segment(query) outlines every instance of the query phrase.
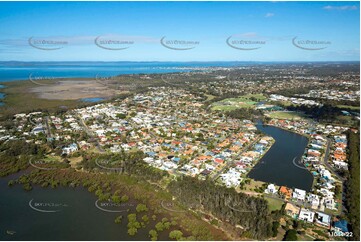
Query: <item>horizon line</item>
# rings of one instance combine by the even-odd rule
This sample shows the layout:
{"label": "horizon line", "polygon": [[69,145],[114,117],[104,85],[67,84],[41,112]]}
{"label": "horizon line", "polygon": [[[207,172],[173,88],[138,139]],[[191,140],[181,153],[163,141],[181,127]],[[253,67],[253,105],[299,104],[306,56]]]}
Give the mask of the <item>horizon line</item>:
{"label": "horizon line", "polygon": [[205,63],[218,62],[360,62],[360,60],[278,60],[268,61],[256,60],[258,61],[250,60],[221,60],[223,61],[215,60],[210,60],[206,61],[198,60],[181,61],[171,60],[157,61],[153,60],[149,61],[141,61],[143,60],[135,61],[124,61],[98,60],[100,61],[94,60],[74,60],[76,61],[70,60],[57,60],[45,61],[41,61],[35,60],[37,61],[21,60],[0,60],[0,63],[9,62],[25,62],[29,63],[40,62],[88,62],[143,62],[147,63],[162,62],[171,62],[180,63],[201,62]]}

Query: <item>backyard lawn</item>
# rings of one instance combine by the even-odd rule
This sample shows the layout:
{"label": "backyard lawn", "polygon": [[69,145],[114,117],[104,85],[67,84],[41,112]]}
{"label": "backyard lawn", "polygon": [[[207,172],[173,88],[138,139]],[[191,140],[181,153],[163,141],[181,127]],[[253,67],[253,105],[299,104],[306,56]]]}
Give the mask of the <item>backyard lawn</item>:
{"label": "backyard lawn", "polygon": [[277,199],[266,197],[265,198],[268,202],[268,206],[270,211],[280,210],[282,208],[283,202]]}

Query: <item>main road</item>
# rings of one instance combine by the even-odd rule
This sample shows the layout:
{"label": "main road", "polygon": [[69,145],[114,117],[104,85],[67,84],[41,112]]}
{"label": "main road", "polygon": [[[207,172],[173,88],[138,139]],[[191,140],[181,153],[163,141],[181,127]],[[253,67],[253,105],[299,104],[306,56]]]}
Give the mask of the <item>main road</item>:
{"label": "main road", "polygon": [[92,138],[94,139],[96,143],[96,147],[100,153],[104,153],[105,152],[104,150],[100,145],[98,139],[95,134],[91,131],[85,123],[83,119],[78,114],[74,113],[76,117],[77,117],[80,122],[81,126],[83,127],[85,132]]}

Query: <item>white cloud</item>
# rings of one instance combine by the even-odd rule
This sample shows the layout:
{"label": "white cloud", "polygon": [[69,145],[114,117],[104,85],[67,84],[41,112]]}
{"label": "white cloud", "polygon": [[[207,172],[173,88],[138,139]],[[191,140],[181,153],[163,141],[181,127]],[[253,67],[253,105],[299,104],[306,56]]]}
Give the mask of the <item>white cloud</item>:
{"label": "white cloud", "polygon": [[276,14],[272,13],[268,13],[264,16],[267,17],[265,18],[272,17]]}
{"label": "white cloud", "polygon": [[328,10],[356,10],[358,9],[356,5],[352,5],[351,7],[351,5],[339,6],[333,6],[330,5],[323,7],[323,9]]}

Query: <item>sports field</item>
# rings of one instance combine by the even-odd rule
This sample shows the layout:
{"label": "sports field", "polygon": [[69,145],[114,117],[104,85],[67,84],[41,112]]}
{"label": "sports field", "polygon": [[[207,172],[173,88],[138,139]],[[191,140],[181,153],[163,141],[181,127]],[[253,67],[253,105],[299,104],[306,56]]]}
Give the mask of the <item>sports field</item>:
{"label": "sports field", "polygon": [[241,96],[237,98],[229,98],[212,104],[212,110],[229,111],[242,108],[255,108],[256,104],[261,101],[265,100],[266,98],[264,95],[260,94],[246,94],[248,95]]}
{"label": "sports field", "polygon": [[304,115],[300,113],[296,112],[284,111],[278,111],[270,113],[267,115],[271,118],[280,119],[294,120],[298,120],[304,117]]}

